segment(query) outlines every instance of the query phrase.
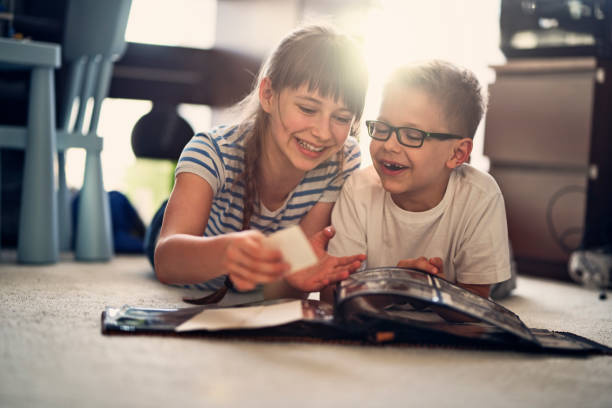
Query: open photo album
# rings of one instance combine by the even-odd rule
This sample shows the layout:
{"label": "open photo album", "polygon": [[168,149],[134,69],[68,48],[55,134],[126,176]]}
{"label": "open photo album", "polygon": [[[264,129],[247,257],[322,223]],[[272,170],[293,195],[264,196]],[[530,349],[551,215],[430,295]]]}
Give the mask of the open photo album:
{"label": "open photo album", "polygon": [[445,280],[416,269],[386,267],[367,269],[354,274],[337,285],[334,304],[316,300],[302,300],[284,299],[252,303],[230,307],[210,305],[171,309],[162,309],[124,306],[120,308],[108,307],[102,312],[102,333],[107,334],[166,334],[258,339],[282,341],[322,341],[349,342],[359,344],[404,344],[549,353],[572,354],[612,354],[612,349],[575,334],[528,328],[517,315],[497,303],[479,296]]}

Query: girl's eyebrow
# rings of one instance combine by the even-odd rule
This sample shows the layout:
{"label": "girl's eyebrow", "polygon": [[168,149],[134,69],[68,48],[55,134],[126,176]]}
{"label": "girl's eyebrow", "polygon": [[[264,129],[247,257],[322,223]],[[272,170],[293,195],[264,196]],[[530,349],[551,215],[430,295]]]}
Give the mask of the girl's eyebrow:
{"label": "girl's eyebrow", "polygon": [[304,96],[298,95],[297,98],[300,99],[314,103],[319,104],[319,105],[322,104],[322,101],[316,98],[309,96]]}
{"label": "girl's eyebrow", "polygon": [[[320,99],[314,98],[316,97],[298,95],[297,98],[302,100],[318,104],[318,105],[322,105],[323,103]],[[349,113],[352,113],[349,109],[343,106],[338,109],[341,111],[345,111]]]}

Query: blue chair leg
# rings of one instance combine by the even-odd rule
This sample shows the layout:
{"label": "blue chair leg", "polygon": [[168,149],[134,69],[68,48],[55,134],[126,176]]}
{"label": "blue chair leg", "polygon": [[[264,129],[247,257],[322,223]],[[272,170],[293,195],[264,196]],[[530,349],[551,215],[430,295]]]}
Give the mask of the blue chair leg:
{"label": "blue chair leg", "polygon": [[2,248],[2,227],[1,229],[2,223],[2,197],[1,193],[2,173],[2,153],[0,148],[0,251]]}
{"label": "blue chair leg", "polygon": [[57,262],[59,255],[59,244],[57,210],[57,197],[55,192],[54,171],[54,161],[56,154],[55,105],[53,74],[53,69],[40,67],[32,70],[29,101],[27,145],[25,157],[23,186],[18,237],[18,261],[25,263],[50,263]]}
{"label": "blue chair leg", "polygon": [[[73,232],[71,208],[72,210],[72,198],[67,186],[66,175],[66,151],[59,151],[58,156],[58,203],[59,219],[60,251],[66,251],[71,250],[73,242],[72,232]],[[86,63],[86,57],[82,57],[77,60],[70,63],[65,67],[68,69],[68,80],[65,85],[64,94],[64,99],[61,104],[58,127],[64,132],[69,132],[70,120],[74,101],[78,95],[80,88],[83,84],[84,70]]]}
{"label": "blue chair leg", "polygon": [[58,152],[58,210],[60,250],[63,251],[68,251],[71,249],[72,239],[72,234],[71,195],[67,185],[66,178],[65,152]]}
{"label": "blue chair leg", "polygon": [[103,261],[110,260],[113,255],[113,244],[108,196],[104,190],[100,155],[100,151],[87,151],[83,185],[81,190],[79,202],[75,249],[75,259],[82,261]]}

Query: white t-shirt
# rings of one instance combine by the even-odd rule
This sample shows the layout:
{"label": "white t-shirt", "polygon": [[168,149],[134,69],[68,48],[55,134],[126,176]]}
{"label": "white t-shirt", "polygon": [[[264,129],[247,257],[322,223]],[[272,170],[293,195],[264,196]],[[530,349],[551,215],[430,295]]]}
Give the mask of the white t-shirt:
{"label": "white t-shirt", "polygon": [[385,191],[375,170],[372,166],[358,170],[346,181],[332,213],[332,224],[336,230],[336,234],[329,244],[328,250],[331,255],[340,256],[363,253],[367,255],[367,267],[395,266],[401,259],[421,257],[439,257],[444,260],[444,275],[449,281],[467,284],[491,284],[509,279],[511,275],[507,226],[503,197],[495,180],[488,174],[464,164],[454,170],[451,174],[444,197],[436,207],[422,212],[412,212],[401,209],[393,201],[389,193]]}

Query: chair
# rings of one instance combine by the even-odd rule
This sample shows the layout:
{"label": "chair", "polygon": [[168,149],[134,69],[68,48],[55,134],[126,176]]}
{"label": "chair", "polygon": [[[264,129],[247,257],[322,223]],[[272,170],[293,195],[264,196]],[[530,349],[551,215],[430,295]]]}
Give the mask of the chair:
{"label": "chair", "polygon": [[0,38],[0,69],[25,69],[31,71],[27,126],[0,126],[0,147],[6,147],[26,150],[25,158],[18,237],[18,261],[26,263],[55,263],[59,257],[58,234],[57,201],[55,193],[54,168],[56,149],[55,104],[54,71],[60,64],[60,47],[56,44]]}
{"label": "chair", "polygon": [[[67,148],[85,148],[86,162],[75,236],[75,259],[85,261],[105,261],[113,257],[113,248],[108,197],[104,190],[100,157],[103,141],[96,133],[103,99],[107,95],[114,61],[125,51],[124,36],[132,0],[68,0],[63,40],[61,48],[64,66],[67,70],[67,81],[63,99],[58,106],[58,129],[55,124],[54,69],[59,66],[60,45],[0,38],[0,69],[31,69],[28,126],[0,126],[0,146],[24,149],[26,153],[18,237],[18,261],[28,263],[45,263],[56,262],[59,256],[59,249],[66,250],[71,247],[72,223],[70,213],[70,194],[66,185],[65,152]],[[87,129],[84,130],[88,101],[93,99],[93,108]],[[56,151],[58,155],[58,192],[55,191],[54,165]],[[72,107],[79,105],[74,126],[70,126]]]}
{"label": "chair", "polygon": [[[104,189],[100,156],[102,148],[102,139],[96,134],[102,103],[108,92],[114,62],[125,50],[124,36],[132,0],[71,0],[68,5],[63,44],[63,58],[68,71],[68,78],[59,116],[58,147],[58,200],[61,249],[66,250],[70,248],[72,240],[72,229],[70,211],[70,194],[66,185],[65,162],[65,150],[72,147],[84,148],[86,152],[86,160],[83,184],[79,200],[75,242],[75,259],[86,261],[100,261],[109,260],[113,255],[113,247],[108,197]],[[84,130],[87,102],[93,98],[93,108],[88,128]],[[70,128],[71,109],[78,102],[78,109],[74,126]]]}

